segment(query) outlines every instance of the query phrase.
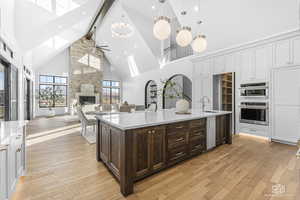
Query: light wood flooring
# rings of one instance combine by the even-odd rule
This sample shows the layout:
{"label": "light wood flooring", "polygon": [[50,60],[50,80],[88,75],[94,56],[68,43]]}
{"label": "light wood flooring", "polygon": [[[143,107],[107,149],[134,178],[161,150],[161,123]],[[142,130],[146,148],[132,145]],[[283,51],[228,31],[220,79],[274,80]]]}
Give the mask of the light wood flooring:
{"label": "light wood flooring", "polygon": [[[263,140],[246,136],[235,136],[232,145],[225,145],[150,177],[135,184],[135,193],[126,199],[131,200],[187,200],[191,199],[198,200],[244,200],[265,199],[300,200],[300,161],[295,157],[296,147],[273,143]],[[78,123],[56,125],[62,120],[52,119],[43,119],[47,130],[41,124],[39,120],[35,120],[30,123],[28,137],[28,174],[19,181],[13,200],[120,200],[125,199],[119,192],[119,185],[102,163],[96,163],[95,154],[95,145],[90,145],[80,136]]]}

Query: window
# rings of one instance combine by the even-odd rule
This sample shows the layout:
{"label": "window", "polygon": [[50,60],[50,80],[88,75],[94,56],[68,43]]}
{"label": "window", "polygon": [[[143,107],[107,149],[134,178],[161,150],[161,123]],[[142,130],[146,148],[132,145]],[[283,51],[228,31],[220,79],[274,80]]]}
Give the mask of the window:
{"label": "window", "polygon": [[102,93],[102,103],[105,104],[116,104],[120,103],[120,82],[118,81],[105,80],[103,81],[102,82],[102,88],[103,86]]}
{"label": "window", "polygon": [[40,108],[63,107],[67,107],[67,92],[68,82],[67,77],[57,76],[40,75],[39,82],[40,82],[39,87],[39,104]]}

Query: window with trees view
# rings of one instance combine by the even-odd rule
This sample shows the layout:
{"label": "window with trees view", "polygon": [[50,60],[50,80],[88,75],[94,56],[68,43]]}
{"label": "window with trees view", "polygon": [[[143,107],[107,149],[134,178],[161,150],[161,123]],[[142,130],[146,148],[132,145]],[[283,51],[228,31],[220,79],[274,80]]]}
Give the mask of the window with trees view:
{"label": "window with trees view", "polygon": [[40,75],[39,80],[39,104],[40,108],[44,108],[63,107],[67,107],[67,93],[68,81],[67,77],[59,76]]}
{"label": "window with trees view", "polygon": [[116,104],[120,103],[120,83],[119,81],[105,80],[103,81],[102,82],[102,103],[105,104]]}

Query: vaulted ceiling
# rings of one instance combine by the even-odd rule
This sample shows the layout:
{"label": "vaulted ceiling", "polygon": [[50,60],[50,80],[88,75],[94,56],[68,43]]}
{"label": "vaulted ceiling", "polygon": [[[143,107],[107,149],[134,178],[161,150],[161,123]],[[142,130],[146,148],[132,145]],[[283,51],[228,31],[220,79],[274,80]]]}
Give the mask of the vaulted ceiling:
{"label": "vaulted ceiling", "polygon": [[[108,59],[121,76],[127,77],[131,76],[130,65],[134,64],[139,73],[160,68],[161,43],[154,38],[152,31],[154,18],[162,12],[171,18],[177,18],[181,25],[191,26],[194,35],[200,32],[206,35],[208,40],[208,48],[206,52],[213,51],[256,40],[261,38],[299,28],[299,7],[298,0],[229,0],[225,1],[213,0],[168,0],[164,7],[156,0],[116,0],[101,24],[98,26],[96,40],[99,45],[107,44],[112,52],[105,52]],[[66,48],[73,42],[85,34],[98,8],[103,0],[24,0],[16,2],[16,28],[17,38],[23,50],[33,56],[33,66],[39,66]],[[130,24],[134,30],[133,36],[127,38],[112,37],[111,24],[122,22]],[[195,23],[200,20],[204,21],[200,27]],[[188,12],[186,16],[179,14],[184,10]]]}
{"label": "vaulted ceiling", "polygon": [[32,56],[33,68],[40,66],[47,61],[68,47],[75,41],[85,35],[93,19],[103,0],[17,0],[15,4],[15,17],[16,21],[15,26],[16,37],[19,45],[25,54]]}

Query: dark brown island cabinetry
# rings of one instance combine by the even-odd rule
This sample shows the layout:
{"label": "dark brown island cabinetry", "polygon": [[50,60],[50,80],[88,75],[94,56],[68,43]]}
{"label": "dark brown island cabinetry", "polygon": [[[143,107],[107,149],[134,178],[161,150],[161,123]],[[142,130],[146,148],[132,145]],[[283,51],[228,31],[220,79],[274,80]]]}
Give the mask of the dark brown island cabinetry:
{"label": "dark brown island cabinetry", "polygon": [[[97,146],[97,160],[103,162],[113,174],[120,183],[122,195],[126,196],[133,193],[133,183],[152,174],[156,173],[189,158],[200,154],[206,151],[207,125],[205,117],[201,119],[172,123],[135,129],[123,130],[119,129],[98,119]],[[216,128],[218,144],[231,143],[231,138],[230,115],[217,116]]]}

